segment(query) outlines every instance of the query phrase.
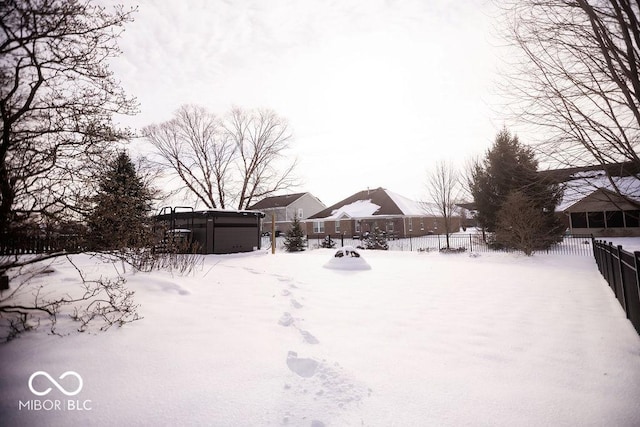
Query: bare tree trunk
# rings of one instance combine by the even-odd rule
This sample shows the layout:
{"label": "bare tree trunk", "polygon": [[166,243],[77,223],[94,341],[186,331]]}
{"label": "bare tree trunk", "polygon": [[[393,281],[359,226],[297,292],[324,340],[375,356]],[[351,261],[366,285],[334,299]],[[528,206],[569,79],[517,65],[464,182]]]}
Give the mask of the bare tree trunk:
{"label": "bare tree trunk", "polygon": [[430,198],[435,206],[435,213],[442,217],[445,225],[446,243],[447,249],[450,249],[450,235],[452,231],[452,218],[457,209],[456,206],[461,192],[459,175],[451,163],[443,162],[438,162],[434,171],[428,176],[427,185]]}

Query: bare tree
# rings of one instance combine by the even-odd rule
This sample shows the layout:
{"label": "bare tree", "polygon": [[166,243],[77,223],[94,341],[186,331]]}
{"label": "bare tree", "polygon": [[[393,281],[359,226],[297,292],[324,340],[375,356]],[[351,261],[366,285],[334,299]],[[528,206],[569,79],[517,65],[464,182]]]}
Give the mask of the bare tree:
{"label": "bare tree", "polygon": [[126,96],[108,68],[107,60],[119,53],[116,41],[125,23],[132,21],[133,10],[125,11],[120,5],[111,11],[85,0],[7,0],[0,3],[0,235],[35,217],[56,217],[60,212],[78,210],[91,180],[92,167],[118,141],[128,137],[128,133],[115,128],[112,123],[113,114],[134,114],[136,106],[135,101]]}
{"label": "bare tree", "polygon": [[231,112],[225,126],[228,135],[236,146],[238,157],[237,165],[239,173],[240,190],[237,196],[237,202],[238,209],[245,209],[259,199],[292,187],[297,184],[293,174],[297,162],[294,160],[280,168],[277,162],[283,159],[291,138],[287,122],[271,110],[261,110],[245,111],[235,107]]}
{"label": "bare tree", "polygon": [[148,140],[152,143],[158,152],[157,161],[160,168],[167,168],[178,176],[182,184],[182,188],[190,192],[208,208],[226,208],[228,188],[231,180],[232,164],[235,157],[236,148],[224,134],[221,121],[214,115],[208,112],[202,107],[191,105],[186,105],[178,108],[174,118],[164,123],[151,125],[144,128],[143,133]]}
{"label": "bare tree", "polygon": [[[109,11],[87,0],[8,0],[0,2],[0,237],[3,241],[30,226],[40,231],[45,224],[78,225],[75,221],[88,207],[87,198],[94,190],[93,175],[103,160],[118,148],[118,143],[129,138],[129,132],[113,126],[113,114],[135,114],[137,102],[125,94],[108,67],[108,59],[120,53],[116,42],[126,23],[131,22],[134,9],[125,10],[119,5]],[[44,315],[49,317],[53,333],[60,308],[67,306],[78,308],[73,317],[85,326],[98,316],[109,325],[125,323],[138,318],[132,299],[133,293],[126,290],[123,280],[84,281],[79,295],[50,298],[52,290],[41,292],[42,286],[37,284],[39,275],[47,274],[47,268],[42,266],[43,261],[79,251],[79,246],[75,245],[56,252],[27,257],[16,255],[0,256],[0,276],[9,276],[11,289],[0,291],[0,328],[9,327],[7,339],[30,327]],[[33,298],[29,301],[24,298],[32,291]]]}
{"label": "bare tree", "polygon": [[229,208],[234,204],[239,209],[246,209],[258,199],[292,187],[297,184],[293,174],[296,165],[295,161],[287,162],[285,156],[291,138],[286,121],[270,110],[258,110],[246,111],[235,107],[223,120],[197,106],[183,106],[176,113],[174,118],[166,122],[145,127],[142,132],[157,150],[159,165],[170,169],[180,181],[182,189],[192,194],[208,208]]}
{"label": "bare tree", "polygon": [[511,65],[506,93],[513,98],[511,102],[515,116],[545,130],[549,137],[540,147],[541,152],[559,164],[570,166],[579,166],[597,163],[602,165],[626,161],[640,165],[637,147],[640,139],[640,4],[629,0],[516,0],[505,3],[503,16],[508,27],[506,38],[522,54]]}
{"label": "bare tree", "polygon": [[436,165],[435,169],[429,174],[427,184],[429,194],[430,198],[433,203],[436,214],[443,218],[445,227],[446,241],[446,248],[450,249],[449,237],[453,230],[453,218],[457,210],[456,204],[460,201],[461,190],[459,174],[450,162],[439,161]]}

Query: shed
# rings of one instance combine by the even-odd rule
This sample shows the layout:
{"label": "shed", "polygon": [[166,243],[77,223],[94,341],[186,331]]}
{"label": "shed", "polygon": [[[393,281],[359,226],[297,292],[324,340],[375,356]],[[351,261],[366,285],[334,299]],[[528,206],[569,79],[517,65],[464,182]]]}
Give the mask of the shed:
{"label": "shed", "polygon": [[197,244],[198,252],[204,254],[223,254],[243,252],[249,252],[260,248],[261,236],[261,220],[264,216],[263,212],[247,210],[236,211],[218,210],[211,210],[195,211],[191,208],[177,207],[173,208],[167,207],[162,209],[160,213],[156,218],[158,227],[165,233],[171,230],[190,231],[189,241]]}

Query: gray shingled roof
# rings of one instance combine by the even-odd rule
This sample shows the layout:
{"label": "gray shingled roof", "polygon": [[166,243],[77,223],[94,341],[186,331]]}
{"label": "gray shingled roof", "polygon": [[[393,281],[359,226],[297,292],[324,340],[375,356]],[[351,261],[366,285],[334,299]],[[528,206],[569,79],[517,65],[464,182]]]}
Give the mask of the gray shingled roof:
{"label": "gray shingled roof", "polygon": [[291,204],[307,193],[296,193],[285,195],[268,197],[256,203],[248,208],[250,210],[273,209],[271,208],[286,207]]}

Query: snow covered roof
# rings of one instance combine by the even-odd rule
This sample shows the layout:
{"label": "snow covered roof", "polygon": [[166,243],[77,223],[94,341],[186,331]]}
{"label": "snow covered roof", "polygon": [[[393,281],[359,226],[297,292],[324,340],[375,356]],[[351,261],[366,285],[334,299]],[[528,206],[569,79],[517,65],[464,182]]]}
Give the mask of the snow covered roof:
{"label": "snow covered roof", "polygon": [[363,190],[341,201],[310,217],[310,219],[318,219],[333,220],[344,217],[353,218],[364,218],[378,216],[423,216],[428,214],[424,207],[420,203],[407,198],[398,194],[382,188],[378,188],[374,190]]}
{"label": "snow covered roof", "polygon": [[603,171],[590,171],[588,172],[579,172],[573,175],[565,182],[564,195],[556,210],[560,212],[564,211],[599,189],[604,189],[609,191],[616,192],[616,186],[622,195],[629,198],[640,202],[640,180],[633,176],[615,176],[611,178],[615,186],[611,182]]}
{"label": "snow covered roof", "polygon": [[380,206],[371,202],[370,198],[369,200],[357,200],[352,203],[342,206],[339,208],[332,211],[330,216],[326,217],[326,219],[336,219],[346,217],[352,218],[373,216],[380,208]]}
{"label": "snow covered roof", "polygon": [[423,216],[428,213],[425,204],[409,199],[403,196],[393,192],[385,190],[389,196],[400,209],[403,215],[408,216]]}

